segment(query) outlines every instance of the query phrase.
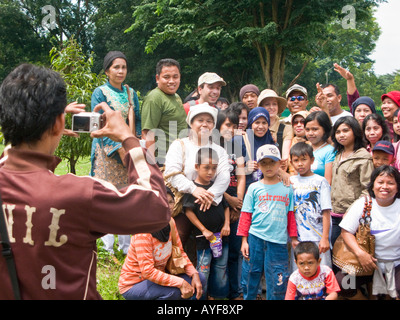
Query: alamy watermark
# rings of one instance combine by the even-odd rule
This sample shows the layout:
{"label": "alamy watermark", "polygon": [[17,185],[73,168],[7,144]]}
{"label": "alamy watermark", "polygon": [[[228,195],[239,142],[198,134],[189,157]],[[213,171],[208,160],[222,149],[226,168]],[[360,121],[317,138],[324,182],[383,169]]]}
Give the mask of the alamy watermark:
{"label": "alamy watermark", "polygon": [[343,29],[355,29],[356,27],[356,12],[355,8],[351,5],[347,5],[343,7],[341,13],[347,15],[342,19],[341,24]]}
{"label": "alamy watermark", "polygon": [[56,19],[56,12],[55,7],[50,5],[47,5],[42,7],[42,13],[44,14],[48,14],[42,19],[41,23],[43,28],[46,28],[50,30],[53,30],[57,28]]}

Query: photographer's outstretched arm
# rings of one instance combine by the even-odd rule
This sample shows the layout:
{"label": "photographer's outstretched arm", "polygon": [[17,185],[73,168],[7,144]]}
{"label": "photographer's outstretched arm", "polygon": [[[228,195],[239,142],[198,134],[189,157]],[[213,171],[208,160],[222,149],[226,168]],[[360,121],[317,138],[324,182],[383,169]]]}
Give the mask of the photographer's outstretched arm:
{"label": "photographer's outstretched arm", "polygon": [[[119,190],[106,181],[98,181],[101,185],[97,185],[94,190],[95,200],[93,203],[93,210],[96,214],[96,225],[102,228],[102,224],[97,224],[100,220],[105,225],[111,225],[118,226],[118,234],[148,233],[160,230],[168,224],[170,219],[170,213],[164,180],[153,156],[149,153],[147,149],[141,147],[139,139],[133,134],[129,127],[123,119],[119,111],[114,111],[105,103],[100,103],[94,110],[95,112],[101,109],[104,111],[105,123],[104,128],[90,133],[93,138],[107,137],[117,142],[121,142],[127,154],[125,158],[129,176],[129,186]],[[106,230],[97,229],[96,232],[103,232]],[[112,216],[109,212],[113,212]]]}

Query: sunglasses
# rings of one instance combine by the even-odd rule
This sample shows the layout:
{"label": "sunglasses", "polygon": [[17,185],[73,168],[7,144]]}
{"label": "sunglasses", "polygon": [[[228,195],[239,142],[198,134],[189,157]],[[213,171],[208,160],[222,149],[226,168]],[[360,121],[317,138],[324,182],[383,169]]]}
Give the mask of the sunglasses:
{"label": "sunglasses", "polygon": [[303,119],[296,119],[293,121],[293,125],[301,124],[305,124],[305,120]]}
{"label": "sunglasses", "polygon": [[290,101],[295,101],[297,99],[299,101],[304,101],[305,99],[305,97],[303,96],[292,96],[291,98],[290,96]]}

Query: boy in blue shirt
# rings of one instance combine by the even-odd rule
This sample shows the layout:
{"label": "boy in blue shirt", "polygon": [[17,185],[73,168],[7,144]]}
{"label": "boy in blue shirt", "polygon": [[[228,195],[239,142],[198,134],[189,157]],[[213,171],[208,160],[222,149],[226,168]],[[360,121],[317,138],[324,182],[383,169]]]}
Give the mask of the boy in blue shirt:
{"label": "boy in blue shirt", "polygon": [[258,148],[256,157],[257,164],[263,175],[262,179],[250,185],[244,199],[237,234],[243,237],[241,250],[244,258],[242,269],[242,282],[244,286],[243,291],[245,300],[255,300],[257,295],[261,276],[265,271],[266,287],[266,299],[271,300],[284,300],[289,275],[288,264],[288,250],[287,245],[288,235],[292,238],[298,237],[293,212],[293,190],[291,186],[285,186],[277,175],[281,164],[281,158],[279,150],[275,145],[267,144]]}

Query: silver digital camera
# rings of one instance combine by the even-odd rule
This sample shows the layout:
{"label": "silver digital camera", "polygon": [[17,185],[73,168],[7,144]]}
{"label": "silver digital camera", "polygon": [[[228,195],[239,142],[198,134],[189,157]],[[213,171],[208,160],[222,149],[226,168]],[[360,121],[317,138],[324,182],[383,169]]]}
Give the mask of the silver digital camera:
{"label": "silver digital camera", "polygon": [[74,114],[72,117],[72,131],[77,132],[92,132],[100,129],[104,126],[103,119],[100,113],[92,112],[80,112],[82,113]]}

